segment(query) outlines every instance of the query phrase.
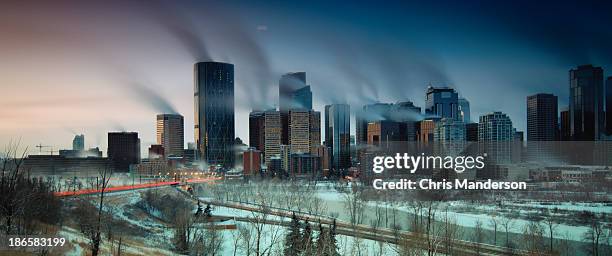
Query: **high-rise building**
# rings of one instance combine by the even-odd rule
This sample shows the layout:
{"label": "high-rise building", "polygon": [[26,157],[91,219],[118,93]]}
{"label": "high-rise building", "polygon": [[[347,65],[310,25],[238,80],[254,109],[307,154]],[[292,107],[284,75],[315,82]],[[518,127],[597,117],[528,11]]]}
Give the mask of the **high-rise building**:
{"label": "high-rise building", "polygon": [[197,62],[194,67],[195,82],[194,87],[195,109],[195,128],[194,133],[198,151],[201,159],[210,164],[219,165],[226,167],[232,167],[234,163],[234,151],[233,153],[235,134],[234,111],[234,68],[233,64],[214,62]]}
{"label": "high-rise building", "polygon": [[282,127],[280,115],[280,112],[272,110],[273,111],[266,111],[264,114],[264,153],[267,161],[271,155],[272,156],[280,154],[280,150],[282,131]]}
{"label": "high-rise building", "polygon": [[279,81],[279,110],[281,114],[282,130],[282,144],[289,144],[289,111],[293,109],[301,109],[312,110],[312,93],[309,85],[306,84],[306,72],[293,72],[282,75]]}
{"label": "high-rise building", "polygon": [[493,112],[480,116],[479,121],[478,135],[479,143],[485,144],[485,152],[489,155],[487,159],[492,160],[496,163],[510,163],[512,156],[512,151],[513,135],[514,131],[511,119],[504,113],[500,112]]}
{"label": "high-rise building", "polygon": [[453,156],[459,155],[464,149],[465,147],[466,136],[465,125],[462,121],[453,119],[442,118],[440,121],[435,124],[433,135],[435,144],[438,148],[437,147],[438,152],[442,152],[445,154]]}
{"label": "high-rise building", "polygon": [[558,101],[557,96],[550,94],[541,93],[533,95],[527,97],[527,141],[554,141],[558,139]]}
{"label": "high-rise building", "polygon": [[560,111],[560,123],[559,127],[560,133],[560,140],[563,141],[567,141],[571,140],[570,119],[570,113],[568,107],[566,107]]}
{"label": "high-rise building", "polygon": [[294,109],[289,111],[288,117],[289,125],[289,143],[292,153],[311,153],[314,148],[320,144],[320,112],[303,109]]}
{"label": "high-rise building", "polygon": [[446,87],[436,87],[428,86],[426,94],[426,103],[425,114],[432,115],[441,118],[459,119],[458,108],[458,93],[454,89]]}
{"label": "high-rise building", "polygon": [[608,76],[606,82],[606,131],[608,135],[612,135],[612,76]]}
{"label": "high-rise building", "polygon": [[347,104],[333,104],[325,106],[325,146],[331,149],[332,167],[337,170],[344,169],[350,167],[350,106]]}
{"label": "high-rise building", "polygon": [[140,161],[140,140],[137,132],[108,132],[108,140],[107,155],[110,160],[113,164],[114,169],[117,171],[129,171],[130,165],[134,164],[138,164]]}
{"label": "high-rise building", "polygon": [[83,151],[85,147],[85,138],[83,134],[79,134],[81,135],[75,135],[75,136],[73,140],[73,150],[78,151]]}
{"label": "high-rise building", "polygon": [[164,149],[164,156],[183,156],[184,146],[184,119],[182,115],[178,114],[158,114],[156,118],[157,120],[156,126],[157,130],[157,144],[162,145]]}
{"label": "high-rise building", "polygon": [[569,71],[570,93],[570,129],[572,140],[589,141],[598,140],[603,130],[604,119],[603,108],[604,101],[603,98],[603,69],[600,67],[595,67],[591,65],[583,65]]}
{"label": "high-rise building", "polygon": [[471,123],[470,109],[470,105],[468,100],[464,98],[458,98],[458,107],[459,119],[465,123]]}
{"label": "high-rise building", "polygon": [[249,115],[249,147],[251,147],[263,151],[264,147],[264,141],[265,131],[264,133],[265,125],[264,127],[265,120],[263,111],[252,111]]}

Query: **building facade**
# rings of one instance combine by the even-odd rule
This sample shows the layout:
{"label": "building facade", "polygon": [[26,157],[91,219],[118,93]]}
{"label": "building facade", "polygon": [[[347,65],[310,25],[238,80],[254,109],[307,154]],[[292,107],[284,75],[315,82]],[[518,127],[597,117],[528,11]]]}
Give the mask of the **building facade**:
{"label": "building facade", "polygon": [[604,119],[603,108],[604,101],[603,98],[603,69],[600,67],[595,67],[591,65],[583,65],[569,71],[570,93],[570,129],[572,140],[585,141],[589,141],[598,140],[603,130]]}
{"label": "building facade", "polygon": [[234,68],[233,64],[214,62],[197,62],[194,67],[195,82],[194,87],[195,109],[195,122],[194,133],[198,151],[201,159],[212,165],[220,165],[226,167],[232,167],[234,163],[234,151],[233,153],[235,135],[234,110]]}
{"label": "building facade", "polygon": [[182,115],[178,114],[159,114],[156,118],[157,122],[156,125],[157,131],[156,135],[157,139],[157,144],[162,145],[164,149],[164,156],[183,156],[184,146],[184,119]]}
{"label": "building facade", "polygon": [[440,118],[459,119],[458,108],[458,93],[454,89],[446,87],[436,87],[430,86],[427,88],[425,104],[426,103],[425,113]]}
{"label": "building facade", "polygon": [[527,97],[527,141],[553,141],[558,140],[558,100],[556,95],[541,93],[533,95]]}
{"label": "building facade", "polygon": [[114,169],[117,171],[129,171],[130,164],[131,165],[140,163],[140,140],[137,132],[108,132],[108,140],[107,155],[109,159],[113,164]]}
{"label": "building facade", "polygon": [[494,161],[494,163],[501,164],[511,163],[512,157],[512,153],[513,135],[514,131],[511,119],[504,113],[500,112],[493,112],[480,116],[479,120],[478,137],[479,142],[484,146],[483,148],[488,155],[488,160]]}
{"label": "building facade", "polygon": [[325,106],[325,146],[331,149],[332,168],[337,170],[349,168],[351,164],[350,159],[350,106],[347,104],[334,104]]}

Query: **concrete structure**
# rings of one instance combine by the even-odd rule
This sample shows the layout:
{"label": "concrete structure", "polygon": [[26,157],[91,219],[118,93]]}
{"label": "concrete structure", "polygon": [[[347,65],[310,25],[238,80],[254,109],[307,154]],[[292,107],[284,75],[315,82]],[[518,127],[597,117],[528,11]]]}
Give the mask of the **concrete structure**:
{"label": "concrete structure", "polygon": [[311,153],[314,148],[315,147],[321,144],[320,129],[320,112],[302,109],[294,109],[289,112],[289,144],[291,147],[292,153]]}
{"label": "concrete structure", "polygon": [[157,131],[156,136],[157,140],[157,144],[162,145],[164,149],[164,156],[182,156],[184,148],[184,119],[182,115],[176,114],[159,114],[156,118],[156,127]]}

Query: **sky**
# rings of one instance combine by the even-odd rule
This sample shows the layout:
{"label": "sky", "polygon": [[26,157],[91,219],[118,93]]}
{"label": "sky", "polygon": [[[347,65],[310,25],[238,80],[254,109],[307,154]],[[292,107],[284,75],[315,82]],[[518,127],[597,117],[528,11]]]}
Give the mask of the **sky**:
{"label": "sky", "polygon": [[484,113],[498,110],[507,113],[518,130],[526,130],[526,96],[537,93],[552,93],[559,96],[559,108],[567,107],[569,94],[568,71],[578,65],[589,64],[603,67],[605,76],[612,76],[612,7],[609,1],[540,1],[536,3],[524,1],[296,1],[16,1],[0,1],[0,146],[17,140],[32,153],[38,153],[37,144],[50,145],[56,150],[70,147],[74,134],[85,134],[86,147],[99,146],[105,152],[107,131],[139,131],[143,150],[155,142],[155,114],[176,111],[185,117],[185,143],[193,141],[193,64],[198,61],[214,60],[233,63],[235,67],[236,135],[248,143],[248,114],[252,109],[278,105],[278,78],[285,72],[305,71],[312,89],[315,110],[322,111],[326,103],[349,103],[353,112],[366,103],[410,100],[424,109],[425,90],[428,84],[453,87],[470,102],[473,122]]}

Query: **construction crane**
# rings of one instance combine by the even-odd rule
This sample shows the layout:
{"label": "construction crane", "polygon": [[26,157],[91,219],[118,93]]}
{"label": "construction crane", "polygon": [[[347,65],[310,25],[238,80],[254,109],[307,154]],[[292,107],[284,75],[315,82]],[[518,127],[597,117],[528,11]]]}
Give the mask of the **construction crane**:
{"label": "construction crane", "polygon": [[52,146],[42,145],[40,142],[39,144],[34,147],[37,147],[39,150],[39,155],[42,155],[43,148],[51,148],[51,150],[50,151],[46,150],[45,152],[51,152],[52,155],[54,151],[53,152],[53,148]]}

